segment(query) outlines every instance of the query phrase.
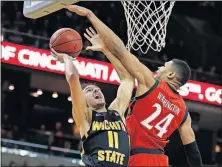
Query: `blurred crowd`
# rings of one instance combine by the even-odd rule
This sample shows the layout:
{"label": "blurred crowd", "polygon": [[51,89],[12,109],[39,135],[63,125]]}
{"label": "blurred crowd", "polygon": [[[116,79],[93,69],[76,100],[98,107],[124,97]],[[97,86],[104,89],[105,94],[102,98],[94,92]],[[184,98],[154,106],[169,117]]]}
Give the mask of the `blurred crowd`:
{"label": "blurred crowd", "polygon": [[3,117],[2,121],[1,134],[2,138],[16,140],[20,141],[24,141],[41,144],[50,146],[48,147],[50,148],[51,146],[58,147],[68,149],[80,150],[80,135],[77,126],[74,124],[72,124],[72,129],[70,133],[64,133],[63,129],[62,124],[61,122],[57,122],[55,125],[54,129],[47,129],[47,127],[43,124],[38,128],[40,129],[30,129],[26,130],[26,132],[22,131],[25,129],[20,129],[17,125],[12,123],[12,122],[7,114],[6,113]]}
{"label": "blurred crowd", "polygon": [[[24,160],[23,164],[17,164],[13,161],[10,161],[10,162],[7,167],[12,167],[16,166],[25,167],[33,166],[33,164],[32,166],[27,158],[26,160]],[[46,165],[47,164],[41,163],[36,167],[45,167]],[[65,167],[65,166],[61,164],[62,165],[58,165],[58,167]]]}
{"label": "blurred crowd", "polygon": [[[80,158],[79,152],[73,152],[70,150],[80,150],[81,144],[80,135],[78,129],[75,124],[72,124],[72,132],[68,133],[64,132],[61,121],[56,123],[54,129],[48,129],[43,123],[39,129],[29,129],[25,130],[13,123],[7,114],[4,114],[2,117],[1,136],[4,140],[1,141],[1,146],[4,147],[14,149],[24,149],[29,151],[33,151],[44,154],[57,156],[71,158]],[[22,166],[24,167],[31,166],[29,160],[27,159],[21,164],[16,164],[16,162],[12,160],[9,164],[8,167],[15,166]],[[29,147],[25,142],[36,144],[43,146],[46,146],[45,150],[40,147],[33,147],[32,144]],[[46,165],[43,163],[38,165],[42,167]],[[25,144],[17,143],[16,141],[24,143]],[[58,165],[61,167],[64,165]],[[14,141],[16,142],[9,142]]]}
{"label": "blurred crowd", "polygon": [[[2,36],[3,40],[27,45],[31,46],[45,49],[49,49],[48,43],[51,35],[57,30],[64,27],[74,28],[76,30],[82,35],[86,29],[90,26],[89,22],[86,18],[78,16],[66,10],[62,10],[50,15],[44,17],[39,19],[29,19],[23,16],[22,12],[23,2],[7,2],[7,3],[3,1],[1,4],[2,10],[2,22],[3,32]],[[103,21],[125,42],[127,41],[126,31],[127,27],[124,14],[121,3],[109,2],[111,3],[102,3],[84,2],[84,6],[85,6],[93,10],[95,13]],[[201,61],[195,62],[190,61],[189,63],[193,69],[192,79],[215,84],[221,84],[221,73],[219,69],[215,66],[209,66],[205,67],[201,66]],[[161,53],[157,53],[150,51],[147,55],[143,55],[140,51],[134,53],[143,63],[151,68],[151,70],[156,70],[158,66],[162,65],[166,61],[172,58],[172,56],[163,52]],[[108,61],[101,53],[97,52],[88,51],[86,52],[84,48],[91,44],[83,38],[84,47],[81,56],[86,57],[93,59],[97,59],[103,61]],[[184,41],[177,41],[173,38],[167,37],[166,41],[168,45],[171,45],[174,50],[181,54],[181,58],[183,53],[180,53],[179,49],[184,46]],[[201,2],[200,6],[204,6],[209,5],[212,7],[215,6],[211,3],[207,4]],[[115,13],[115,15],[104,15],[104,11],[106,13]]]}

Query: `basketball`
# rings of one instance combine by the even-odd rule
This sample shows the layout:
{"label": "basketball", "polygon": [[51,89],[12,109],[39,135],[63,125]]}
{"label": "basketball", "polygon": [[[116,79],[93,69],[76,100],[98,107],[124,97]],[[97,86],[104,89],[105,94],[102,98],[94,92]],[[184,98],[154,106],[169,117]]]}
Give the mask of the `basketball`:
{"label": "basketball", "polygon": [[56,52],[61,53],[65,53],[72,57],[76,57],[81,53],[82,49],[82,39],[78,32],[70,28],[63,28],[58,30],[51,36],[50,41],[50,45],[49,43],[50,48],[53,48]]}

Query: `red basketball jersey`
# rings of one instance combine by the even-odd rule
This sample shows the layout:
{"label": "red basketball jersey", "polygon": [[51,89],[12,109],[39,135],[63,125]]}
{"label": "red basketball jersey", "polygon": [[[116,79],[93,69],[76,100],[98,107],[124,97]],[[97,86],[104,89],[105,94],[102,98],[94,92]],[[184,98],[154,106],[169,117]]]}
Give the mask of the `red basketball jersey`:
{"label": "red basketball jersey", "polygon": [[174,90],[165,82],[161,81],[156,81],[153,87],[149,89],[146,93],[138,97],[135,97],[130,106],[131,110],[130,114],[126,120],[126,124],[127,130],[130,136],[131,145],[131,149],[142,148],[146,148],[159,149],[163,150],[167,142],[167,138],[177,129],[186,118],[188,113],[186,109],[185,103],[181,96]]}

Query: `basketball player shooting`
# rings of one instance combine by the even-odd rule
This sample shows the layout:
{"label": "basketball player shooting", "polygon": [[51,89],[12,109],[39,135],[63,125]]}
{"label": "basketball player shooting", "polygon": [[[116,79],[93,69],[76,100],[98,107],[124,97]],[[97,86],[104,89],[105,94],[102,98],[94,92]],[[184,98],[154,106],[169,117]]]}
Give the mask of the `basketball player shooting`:
{"label": "basketball player shooting", "polygon": [[164,153],[164,148],[167,142],[167,138],[178,128],[184,147],[185,151],[191,166],[201,166],[202,162],[199,150],[195,140],[195,135],[191,127],[191,119],[184,101],[177,91],[179,88],[187,82],[191,74],[190,69],[187,63],[181,60],[175,59],[165,63],[164,66],[158,68],[157,75],[154,79],[153,73],[132,54],[127,50],[124,44],[119,37],[102,22],[97,18],[91,10],[75,5],[69,5],[67,9],[82,16],[86,16],[95,28],[101,38],[112,54],[118,58],[131,75],[137,79],[138,83],[138,88],[136,94],[136,96],[131,104],[131,109],[128,117],[126,121],[127,129],[131,139],[131,154],[129,164],[129,166],[169,166],[168,162],[168,158]]}
{"label": "basketball player shooting", "polygon": [[124,112],[127,110],[128,104],[131,98],[134,85],[134,80],[117,58],[115,58],[92,28],[86,30],[85,36],[92,44],[92,46],[87,47],[87,50],[100,51],[114,64],[114,67],[120,77],[121,83],[118,89],[116,98],[106,110],[105,105],[105,98],[100,88],[94,85],[87,85],[82,89],[80,84],[78,72],[72,61],[72,58],[65,54],[58,53],[53,49],[51,49],[52,55],[65,64],[65,71],[66,79],[69,85],[71,93],[73,109],[72,110],[73,117],[80,132],[82,140],[82,161],[88,166],[105,166],[109,165],[118,166],[127,166],[130,154],[129,149],[129,137],[126,131]]}

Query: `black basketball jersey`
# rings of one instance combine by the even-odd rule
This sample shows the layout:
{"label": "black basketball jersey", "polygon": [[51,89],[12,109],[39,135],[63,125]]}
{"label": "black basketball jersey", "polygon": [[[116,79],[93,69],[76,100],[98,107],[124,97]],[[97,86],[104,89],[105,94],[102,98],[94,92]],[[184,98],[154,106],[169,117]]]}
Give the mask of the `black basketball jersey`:
{"label": "black basketball jersey", "polygon": [[130,146],[129,137],[126,131],[125,126],[118,112],[111,110],[106,111],[108,112],[101,112],[103,113],[92,111],[92,121],[90,129],[86,135],[82,139],[82,161],[88,166],[127,166],[130,154]]}

